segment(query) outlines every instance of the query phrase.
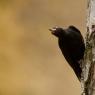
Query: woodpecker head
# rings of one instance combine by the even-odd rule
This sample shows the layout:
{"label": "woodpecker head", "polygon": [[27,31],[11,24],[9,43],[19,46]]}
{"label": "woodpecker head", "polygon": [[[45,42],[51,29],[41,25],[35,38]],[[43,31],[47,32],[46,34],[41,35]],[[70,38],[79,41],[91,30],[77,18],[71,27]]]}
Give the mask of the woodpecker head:
{"label": "woodpecker head", "polygon": [[59,38],[60,37],[64,34],[65,31],[61,28],[59,27],[54,27],[51,29],[49,29],[53,35],[54,35]]}

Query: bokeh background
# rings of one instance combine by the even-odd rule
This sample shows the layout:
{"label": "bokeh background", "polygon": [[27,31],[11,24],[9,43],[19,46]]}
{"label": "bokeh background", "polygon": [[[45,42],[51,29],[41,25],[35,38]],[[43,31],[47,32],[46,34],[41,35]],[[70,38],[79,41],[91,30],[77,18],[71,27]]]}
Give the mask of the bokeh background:
{"label": "bokeh background", "polygon": [[48,29],[54,26],[68,27],[70,25],[74,25],[80,29],[84,37],[85,37],[86,11],[86,0],[0,0],[0,95],[80,95],[81,89],[80,84],[75,75],[72,69],[71,69],[62,55],[60,49],[58,48],[57,39],[52,35]]}

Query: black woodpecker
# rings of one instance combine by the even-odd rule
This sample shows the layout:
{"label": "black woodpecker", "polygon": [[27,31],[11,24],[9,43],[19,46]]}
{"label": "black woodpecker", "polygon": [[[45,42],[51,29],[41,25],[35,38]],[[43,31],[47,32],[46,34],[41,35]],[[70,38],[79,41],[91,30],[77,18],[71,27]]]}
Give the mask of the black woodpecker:
{"label": "black woodpecker", "polygon": [[66,29],[64,29],[59,27],[55,27],[51,29],[49,29],[53,35],[55,35],[58,39],[59,48],[61,49],[62,53],[67,61],[74,71],[78,79],[80,80],[81,76],[82,69],[81,69],[79,61],[82,59],[83,59],[85,48],[85,46],[83,38],[80,32],[77,28],[73,26],[70,26]]}

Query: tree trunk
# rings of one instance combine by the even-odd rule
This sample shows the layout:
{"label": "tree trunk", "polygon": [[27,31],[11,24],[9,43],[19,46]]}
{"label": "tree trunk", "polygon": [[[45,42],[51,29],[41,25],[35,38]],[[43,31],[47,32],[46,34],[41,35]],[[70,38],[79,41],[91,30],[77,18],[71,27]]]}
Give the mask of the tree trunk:
{"label": "tree trunk", "polygon": [[95,0],[88,0],[87,4],[88,2],[87,11],[87,28],[86,43],[86,48],[84,56],[84,58],[82,66],[82,72],[83,70],[82,75],[81,81],[82,85],[82,95],[95,95]]}

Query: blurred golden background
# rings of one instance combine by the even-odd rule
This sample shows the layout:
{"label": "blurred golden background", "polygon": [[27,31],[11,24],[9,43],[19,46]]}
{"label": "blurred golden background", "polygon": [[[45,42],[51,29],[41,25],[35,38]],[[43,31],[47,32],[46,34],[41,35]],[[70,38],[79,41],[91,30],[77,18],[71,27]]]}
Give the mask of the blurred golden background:
{"label": "blurred golden background", "polygon": [[48,29],[52,27],[57,25],[62,27],[66,27],[70,25],[74,25],[80,29],[82,34],[85,36],[86,11],[86,0],[0,0],[0,95],[80,95],[81,89],[80,84],[75,75],[73,71],[69,66],[61,53],[57,43],[57,39],[52,35]]}

